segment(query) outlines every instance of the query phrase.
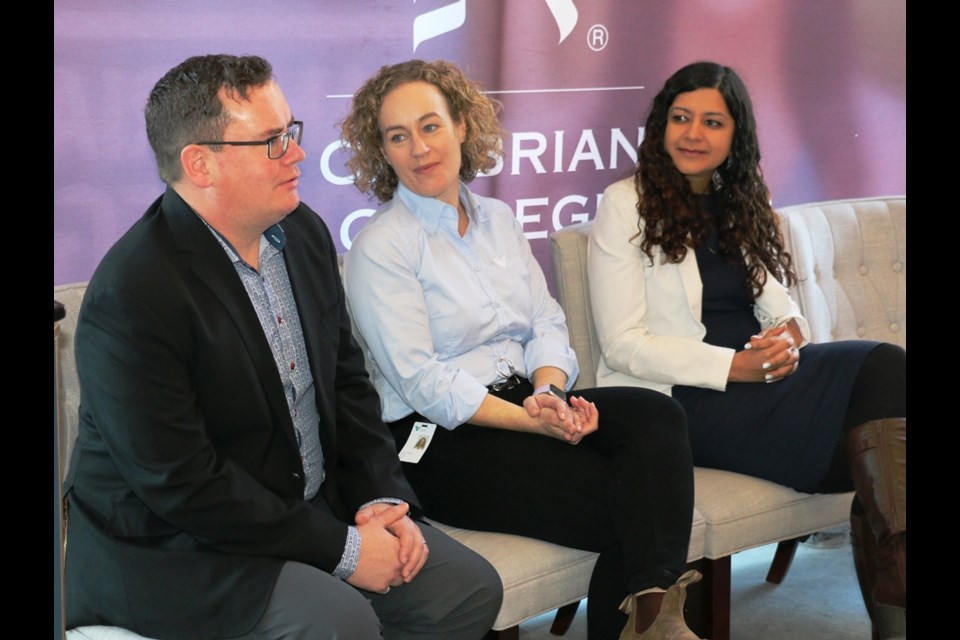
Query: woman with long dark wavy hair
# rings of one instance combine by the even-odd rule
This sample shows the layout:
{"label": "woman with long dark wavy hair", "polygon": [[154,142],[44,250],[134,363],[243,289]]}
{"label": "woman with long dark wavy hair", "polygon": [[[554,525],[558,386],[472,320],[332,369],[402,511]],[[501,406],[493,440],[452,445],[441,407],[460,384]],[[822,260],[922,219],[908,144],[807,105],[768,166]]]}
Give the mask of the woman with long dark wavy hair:
{"label": "woman with long dark wavy hair", "polygon": [[905,623],[906,504],[905,499],[906,436],[905,351],[891,344],[863,341],[810,344],[808,327],[786,288],[797,281],[763,178],[753,110],[745,85],[731,68],[702,61],[677,70],[653,100],[634,176],[611,185],[604,193],[591,234],[589,256],[592,308],[603,358],[598,371],[598,384],[642,386],[673,395],[685,407],[695,465],[741,472],[809,492],[856,491],[851,517],[857,567],[866,606],[878,632],[895,638]]}
{"label": "woman with long dark wavy hair", "polygon": [[[374,383],[382,399],[382,418],[390,425],[407,475],[427,515],[450,525],[526,536],[600,553],[591,578],[588,602],[588,631],[590,639],[688,640],[696,637],[685,625],[682,610],[683,588],[700,575],[685,569],[693,505],[693,474],[682,409],[675,401],[644,389],[589,389],[566,396],[579,370],[560,307],[549,294],[543,274],[512,211],[504,202],[476,195],[465,185],[480,171],[492,170],[501,147],[497,105],[451,63],[414,60],[384,67],[358,90],[341,130],[353,153],[350,163],[359,190],[373,194],[383,203],[355,240],[345,259],[345,288],[358,330],[366,343]],[[412,444],[433,431],[423,449]]]}

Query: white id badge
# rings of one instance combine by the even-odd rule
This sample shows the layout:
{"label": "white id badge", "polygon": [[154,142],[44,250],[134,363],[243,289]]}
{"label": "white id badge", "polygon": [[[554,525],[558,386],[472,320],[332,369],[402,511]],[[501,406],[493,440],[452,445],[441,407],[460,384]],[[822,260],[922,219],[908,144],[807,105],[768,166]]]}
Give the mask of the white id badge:
{"label": "white id badge", "polygon": [[402,462],[413,463],[418,463],[428,448],[437,426],[436,424],[419,422],[415,422],[406,443],[399,453],[399,458]]}

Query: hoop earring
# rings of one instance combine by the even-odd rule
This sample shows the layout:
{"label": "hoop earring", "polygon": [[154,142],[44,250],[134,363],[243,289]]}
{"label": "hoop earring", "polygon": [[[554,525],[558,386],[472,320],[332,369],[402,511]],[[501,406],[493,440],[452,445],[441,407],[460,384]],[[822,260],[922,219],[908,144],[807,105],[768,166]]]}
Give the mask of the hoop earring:
{"label": "hoop earring", "polygon": [[723,181],[721,176],[719,170],[715,170],[711,178],[711,183],[714,191],[720,191],[723,186]]}

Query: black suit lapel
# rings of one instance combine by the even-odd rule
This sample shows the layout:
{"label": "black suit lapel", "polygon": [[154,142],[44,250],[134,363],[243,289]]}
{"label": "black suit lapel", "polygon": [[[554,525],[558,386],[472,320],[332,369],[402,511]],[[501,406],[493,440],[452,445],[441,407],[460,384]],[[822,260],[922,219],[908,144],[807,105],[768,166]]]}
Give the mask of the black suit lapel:
{"label": "black suit lapel", "polygon": [[275,418],[275,423],[295,447],[296,437],[282,385],[270,347],[248,295],[235,269],[218,241],[197,214],[173,190],[168,189],[164,196],[162,206],[165,218],[186,264],[212,295],[218,299],[236,328],[258,373],[260,385]]}

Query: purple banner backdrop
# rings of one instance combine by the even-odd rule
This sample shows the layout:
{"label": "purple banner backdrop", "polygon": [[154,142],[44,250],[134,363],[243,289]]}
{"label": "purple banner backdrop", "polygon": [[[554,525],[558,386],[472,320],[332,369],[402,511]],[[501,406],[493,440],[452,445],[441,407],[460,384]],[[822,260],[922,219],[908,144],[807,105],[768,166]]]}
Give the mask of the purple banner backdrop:
{"label": "purple banner backdrop", "polygon": [[471,186],[479,193],[499,197],[513,206],[550,278],[547,233],[592,216],[604,186],[631,173],[647,108],[666,78],[682,64],[708,58],[737,68],[750,90],[757,113],[765,172],[776,206],[827,199],[906,193],[905,0],[758,0],[679,2],[668,0],[354,0],[350,1],[178,0],[151,3],[99,0],[54,0],[54,285],[88,279],[104,253],[162,191],[144,131],[142,111],[148,91],[164,72],[190,55],[218,52],[262,55],[271,61],[296,117],[306,122],[301,197],[323,216],[343,251],[376,205],[357,192],[346,176],[336,123],[348,112],[350,95],[382,65],[415,57],[452,59],[503,103],[505,159],[493,176],[478,177]]}

